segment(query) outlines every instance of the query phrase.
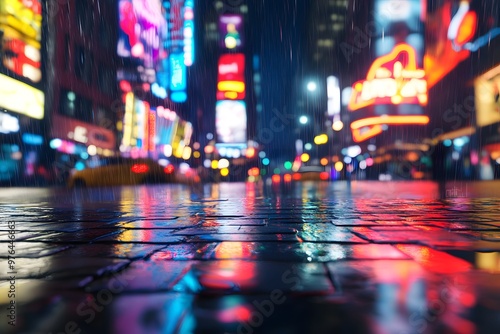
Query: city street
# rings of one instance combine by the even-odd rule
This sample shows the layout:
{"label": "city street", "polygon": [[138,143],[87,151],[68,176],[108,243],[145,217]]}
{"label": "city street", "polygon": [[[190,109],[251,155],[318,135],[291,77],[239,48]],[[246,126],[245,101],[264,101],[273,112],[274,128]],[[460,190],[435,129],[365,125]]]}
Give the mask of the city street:
{"label": "city street", "polygon": [[251,183],[223,183],[192,186],[166,185],[70,190],[62,188],[4,188],[0,194],[0,297],[1,333],[258,333],[499,333],[500,322],[500,181],[440,184],[426,182],[308,182],[278,185]]}

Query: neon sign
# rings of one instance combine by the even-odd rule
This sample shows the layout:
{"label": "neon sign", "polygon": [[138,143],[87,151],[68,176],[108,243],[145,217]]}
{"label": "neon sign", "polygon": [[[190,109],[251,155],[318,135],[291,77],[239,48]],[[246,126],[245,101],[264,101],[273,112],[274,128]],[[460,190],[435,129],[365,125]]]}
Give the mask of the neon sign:
{"label": "neon sign", "polygon": [[384,116],[372,117],[358,120],[351,123],[351,128],[353,136],[353,140],[356,142],[361,142],[382,133],[383,129],[382,125],[406,125],[410,124],[419,125],[425,125],[429,123],[429,117],[425,115],[382,115]]}
{"label": "neon sign", "polygon": [[187,77],[186,66],[184,63],[184,58],[183,54],[171,54],[169,58],[170,60],[170,82],[171,100],[174,102],[185,102],[187,98],[186,88],[187,86],[186,75]]}
{"label": "neon sign", "polygon": [[243,46],[242,38],[243,28],[243,19],[241,15],[233,15],[223,15],[219,18],[219,22],[220,42],[222,48],[226,48],[232,50],[237,49]]}
{"label": "neon sign", "polygon": [[245,59],[243,54],[224,54],[219,58],[218,71],[217,100],[224,100],[229,99],[233,100],[237,99],[240,100],[245,98],[245,86],[244,73]]}
{"label": "neon sign", "polygon": [[194,0],[188,0],[185,2],[184,13],[184,29],[183,33],[184,39],[184,64],[187,66],[191,66],[194,61]]}
{"label": "neon sign", "polygon": [[412,46],[405,44],[399,44],[390,53],[375,60],[370,68],[366,80],[356,82],[353,86],[353,92],[348,107],[351,112],[371,105],[388,104],[398,105],[399,104],[417,104],[423,106],[427,104],[428,97],[427,92],[427,83],[425,79],[425,70],[417,68],[416,53]]}
{"label": "neon sign", "polygon": [[14,79],[0,73],[0,107],[10,111],[25,115],[29,117],[41,120],[44,116],[44,106],[45,98],[44,93],[40,90],[36,89],[31,86]]}

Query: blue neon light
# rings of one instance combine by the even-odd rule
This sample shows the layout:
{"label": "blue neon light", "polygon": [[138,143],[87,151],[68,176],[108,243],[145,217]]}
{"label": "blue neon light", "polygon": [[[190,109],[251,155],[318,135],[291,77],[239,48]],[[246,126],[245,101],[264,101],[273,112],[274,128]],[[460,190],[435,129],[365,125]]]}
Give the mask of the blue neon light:
{"label": "blue neon light", "polygon": [[24,133],[22,136],[22,140],[25,144],[32,145],[39,145],[43,144],[43,137],[39,135],[28,133]]}

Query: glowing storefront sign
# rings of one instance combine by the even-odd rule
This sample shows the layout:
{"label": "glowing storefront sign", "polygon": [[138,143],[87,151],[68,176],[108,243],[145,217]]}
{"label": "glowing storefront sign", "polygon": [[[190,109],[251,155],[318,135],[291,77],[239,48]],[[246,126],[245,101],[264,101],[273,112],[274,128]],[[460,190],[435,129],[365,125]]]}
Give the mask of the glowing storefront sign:
{"label": "glowing storefront sign", "polygon": [[75,141],[82,143],[87,143],[88,141],[88,131],[86,127],[82,126],[76,126],[73,131],[69,132],[67,136]]}
{"label": "glowing storefront sign", "polygon": [[26,78],[35,83],[40,82],[42,77],[41,66],[42,12],[42,5],[40,0],[23,1],[19,0],[2,0],[0,3],[0,30],[3,34],[2,39],[3,56],[2,62],[5,67],[16,74]]}
{"label": "glowing storefront sign", "polygon": [[148,125],[148,132],[147,139],[148,149],[150,151],[155,151],[156,147],[155,141],[156,131],[156,115],[153,110],[149,112]]}
{"label": "glowing storefront sign", "polygon": [[411,124],[416,125],[424,125],[428,124],[430,120],[428,116],[424,115],[383,115],[383,116],[367,118],[355,121],[351,123],[351,128],[354,142],[360,142],[373,137],[383,132],[382,125],[407,125]]}
{"label": "glowing storefront sign", "polygon": [[34,88],[26,84],[2,74],[0,74],[0,107],[10,111],[18,113],[37,119],[43,119],[44,115],[44,93],[40,90]]}
{"label": "glowing storefront sign", "polygon": [[51,129],[51,138],[60,138],[64,140],[70,140],[90,146],[93,145],[102,149],[106,149],[113,150],[115,147],[115,136],[113,131],[91,124],[76,120],[75,119],[55,114],[53,118],[54,125]]}
{"label": "glowing storefront sign", "polygon": [[414,49],[410,46],[406,44],[401,44],[396,46],[390,54],[381,57],[374,61],[368,73],[366,80],[356,82],[353,86],[353,92],[348,107],[349,110],[354,111],[371,105],[382,104],[418,104],[424,107],[427,103],[427,84],[425,78],[425,70],[417,68],[416,55]]}
{"label": "glowing storefront sign", "polygon": [[217,97],[218,100],[241,100],[245,98],[245,85],[244,74],[245,58],[243,54],[225,54],[219,57],[218,74]]}

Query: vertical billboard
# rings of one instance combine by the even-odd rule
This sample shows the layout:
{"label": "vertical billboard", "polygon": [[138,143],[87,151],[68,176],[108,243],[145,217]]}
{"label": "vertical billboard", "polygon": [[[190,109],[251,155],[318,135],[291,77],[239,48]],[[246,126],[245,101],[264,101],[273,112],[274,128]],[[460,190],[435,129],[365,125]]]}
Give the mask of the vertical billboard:
{"label": "vertical billboard", "polygon": [[234,14],[221,15],[219,18],[220,47],[223,49],[233,50],[237,50],[244,47],[243,38],[243,17],[240,15]]}
{"label": "vertical billboard", "polygon": [[216,124],[217,142],[230,144],[241,143],[246,143],[247,139],[247,122],[246,105],[244,101],[237,101],[225,100],[216,102]]}
{"label": "vertical billboard", "polygon": [[118,55],[125,58],[129,57],[139,59],[146,68],[156,68],[159,60],[166,57],[166,51],[164,50],[162,41],[166,39],[168,30],[165,11],[161,0],[119,0],[118,4],[119,8],[119,36],[117,48]]}
{"label": "vertical billboard", "polygon": [[355,82],[352,87],[352,92],[348,107],[352,121],[351,126],[354,141],[360,142],[381,133],[384,125],[399,125],[418,124],[423,125],[429,122],[428,116],[424,115],[424,108],[427,104],[428,94],[426,75],[423,67],[424,47],[425,0],[375,0],[374,5],[374,25],[373,50],[375,59],[371,65],[365,79]]}
{"label": "vertical billboard", "polygon": [[156,109],[157,118],[156,121],[156,132],[155,130],[156,137],[155,141],[158,146],[162,147],[165,145],[171,145],[175,129],[176,121],[178,117],[175,112],[167,108],[160,106]]}
{"label": "vertical billboard", "polygon": [[183,48],[184,52],[184,62],[186,66],[191,66],[194,62],[194,0],[186,0],[184,8],[184,25],[183,30],[184,44]]}
{"label": "vertical billboard", "polygon": [[130,92],[125,95],[125,113],[123,123],[123,130],[122,143],[120,148],[121,152],[142,151],[148,151],[148,147],[151,142],[151,137],[153,137],[156,130],[150,127],[157,120],[151,118],[149,103],[138,99]]}
{"label": "vertical billboard", "polygon": [[184,63],[184,59],[183,54],[179,53],[180,54],[172,54],[169,56],[170,62],[170,81],[169,86],[171,94],[171,100],[174,102],[185,102],[187,98],[186,87],[187,89],[187,73],[186,66]]}
{"label": "vertical billboard", "polygon": [[217,100],[243,100],[245,97],[245,79],[244,81],[245,73],[245,59],[244,54],[239,53],[235,54],[225,54],[220,56],[218,66]]}
{"label": "vertical billboard", "polygon": [[169,1],[164,1],[165,6],[166,6],[168,21],[169,39],[168,37],[167,44],[168,50],[173,53],[182,53],[183,49],[184,35],[184,17],[183,13],[184,9],[184,0],[171,0]]}

